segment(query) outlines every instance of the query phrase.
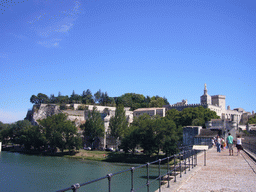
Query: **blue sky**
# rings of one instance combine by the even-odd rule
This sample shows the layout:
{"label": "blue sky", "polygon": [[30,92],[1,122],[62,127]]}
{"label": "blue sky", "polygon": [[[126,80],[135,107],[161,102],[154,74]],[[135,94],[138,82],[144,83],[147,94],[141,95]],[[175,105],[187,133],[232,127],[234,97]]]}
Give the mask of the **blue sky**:
{"label": "blue sky", "polygon": [[90,89],[93,94],[100,89],[112,97],[119,96],[125,93],[135,93],[152,96],[157,95],[167,98],[171,105],[186,98],[189,104],[200,102],[200,97],[203,93],[204,83],[206,83],[210,95],[226,95],[226,104],[231,106],[231,109],[241,107],[250,112],[256,109],[255,103],[256,93],[255,73],[256,49],[256,2],[245,0],[228,0],[224,1],[212,0],[79,0],[35,0],[13,1],[0,1],[0,122],[9,123],[24,119],[29,108],[33,107],[29,100],[31,95],[41,93],[48,95],[53,94],[57,96],[59,91],[63,95],[71,95],[73,90],[78,94],[82,94],[83,90]]}

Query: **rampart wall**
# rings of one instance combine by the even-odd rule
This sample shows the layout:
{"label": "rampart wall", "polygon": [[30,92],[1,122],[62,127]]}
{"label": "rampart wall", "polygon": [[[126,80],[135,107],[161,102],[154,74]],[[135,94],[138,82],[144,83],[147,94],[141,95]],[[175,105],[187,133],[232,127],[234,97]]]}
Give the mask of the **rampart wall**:
{"label": "rampart wall", "polygon": [[205,105],[199,104],[189,104],[181,105],[177,105],[173,104],[175,105],[165,105],[164,107],[168,110],[173,109],[177,109],[178,111],[182,111],[183,109],[193,107],[193,108],[201,106],[205,108],[207,108],[208,105],[206,103]]}

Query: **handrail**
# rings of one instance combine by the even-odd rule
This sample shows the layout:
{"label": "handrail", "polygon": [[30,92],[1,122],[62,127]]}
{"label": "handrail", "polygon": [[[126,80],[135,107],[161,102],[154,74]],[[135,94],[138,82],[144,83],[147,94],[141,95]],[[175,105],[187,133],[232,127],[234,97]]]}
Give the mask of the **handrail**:
{"label": "handrail", "polygon": [[243,141],[243,147],[248,150],[255,154],[256,154],[256,145],[249,141],[250,142]]}
{"label": "handrail", "polygon": [[[110,173],[103,177],[90,181],[81,184],[77,183],[67,188],[56,191],[58,192],[62,192],[70,190],[74,190],[72,191],[75,192],[81,187],[104,179],[108,179],[108,191],[111,192],[111,180],[114,176],[130,171],[131,173],[131,192],[135,192],[144,187],[147,187],[147,191],[149,192],[150,186],[150,184],[158,180],[159,180],[159,192],[161,192],[161,190],[162,180],[166,178],[163,177],[167,176],[168,184],[167,186],[169,189],[170,185],[170,177],[173,173],[174,178],[174,182],[176,182],[176,175],[178,174],[177,170],[181,170],[178,172],[180,173],[180,177],[182,177],[182,170],[184,167],[185,175],[187,167],[189,170],[187,171],[190,171],[190,165],[193,169],[197,164],[197,152],[199,152],[194,150],[193,151],[192,146],[184,146],[186,147],[181,147],[179,148],[180,152],[177,154],[167,157],[135,167],[130,167],[132,168],[124,170],[114,173]],[[145,167],[146,167],[147,171],[147,182],[144,184],[139,186],[138,188],[134,189],[134,173],[137,169]],[[149,181],[149,171],[150,165],[155,164],[158,163],[158,177],[151,181]],[[161,173],[161,165],[167,163],[167,170],[165,173]],[[174,161],[173,167],[174,168],[170,169],[169,164],[169,160],[171,159],[175,160]],[[180,162],[178,164],[178,158]]]}

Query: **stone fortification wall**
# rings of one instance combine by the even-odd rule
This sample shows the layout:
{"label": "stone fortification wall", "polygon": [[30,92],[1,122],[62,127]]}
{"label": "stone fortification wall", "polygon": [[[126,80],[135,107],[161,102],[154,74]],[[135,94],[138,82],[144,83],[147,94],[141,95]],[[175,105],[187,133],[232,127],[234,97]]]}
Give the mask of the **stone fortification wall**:
{"label": "stone fortification wall", "polygon": [[[38,124],[38,120],[48,118],[46,117],[51,116],[56,114],[61,113],[67,114],[68,118],[68,120],[74,121],[77,127],[79,128],[81,124],[85,123],[86,120],[88,116],[88,112],[92,110],[93,110],[94,105],[74,104],[65,104],[61,106],[54,104],[42,104],[38,105],[34,105],[32,110],[29,110],[27,114],[27,119],[30,120],[33,125],[37,125]],[[99,139],[96,143],[97,143],[95,147],[99,148],[103,148],[107,146],[109,147],[113,147],[117,144],[116,143],[115,139],[110,136],[109,133],[109,121],[111,117],[115,116],[115,113],[116,107],[102,106],[95,106],[100,113],[104,122],[106,137],[102,138]],[[129,108],[125,108],[125,112],[127,119],[129,123],[132,123],[133,119],[133,111],[128,111],[131,109]],[[78,110],[82,108],[81,107],[85,109],[83,110]],[[63,110],[59,109],[63,107]],[[81,131],[80,129],[80,133],[82,133]]]}
{"label": "stone fortification wall", "polygon": [[199,104],[191,104],[181,105],[177,105],[173,104],[175,105],[167,105],[163,106],[167,109],[165,110],[176,109],[179,111],[182,111],[183,109],[193,107],[193,108],[201,106],[205,108],[209,107],[208,106],[206,103],[205,105]]}
{"label": "stone fortification wall", "polygon": [[62,110],[61,112],[68,115],[68,120],[74,121],[77,127],[81,125],[81,123],[83,123],[85,121],[84,112],[83,110]]}
{"label": "stone fortification wall", "polygon": [[[30,120],[33,125],[37,125],[38,124],[37,120],[48,118],[46,117],[51,116],[59,113],[63,113],[68,115],[68,120],[75,121],[76,125],[77,126],[78,126],[85,120],[84,115],[84,111],[82,110],[62,110],[61,111],[59,106],[55,104],[42,104],[38,105],[34,105],[32,111],[30,109],[27,114],[27,119]],[[77,106],[76,106],[76,109],[79,107]],[[68,107],[69,107],[68,103],[67,106]]]}
{"label": "stone fortification wall", "polygon": [[44,119],[55,114],[61,113],[61,111],[57,105],[53,104],[41,104],[39,105],[34,105],[32,111],[31,118],[31,122],[33,125],[37,125],[38,124],[37,120]]}
{"label": "stone fortification wall", "polygon": [[61,109],[62,113],[68,114],[66,115],[79,116],[84,116],[84,111],[82,110],[62,110]]}

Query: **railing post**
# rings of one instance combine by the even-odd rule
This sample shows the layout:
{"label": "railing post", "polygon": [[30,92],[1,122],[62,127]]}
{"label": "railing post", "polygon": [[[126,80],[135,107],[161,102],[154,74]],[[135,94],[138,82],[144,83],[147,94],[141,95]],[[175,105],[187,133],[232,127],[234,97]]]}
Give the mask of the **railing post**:
{"label": "railing post", "polygon": [[198,156],[197,155],[198,151],[196,151],[196,167],[197,165],[197,158]]}
{"label": "railing post", "polygon": [[175,177],[174,182],[176,182],[176,155],[174,153],[174,179]]}
{"label": "railing post", "polygon": [[191,154],[191,150],[189,150],[188,161],[189,159],[189,172],[190,170],[190,160]]}
{"label": "railing post", "polygon": [[149,163],[147,163],[147,192],[149,192]]}
{"label": "railing post", "polygon": [[167,170],[168,180],[168,184],[167,188],[169,188],[170,187],[169,182],[170,178],[169,180],[170,173],[169,172],[170,168],[169,170],[169,156],[167,159],[168,163],[167,161]]}
{"label": "railing post", "polygon": [[159,192],[161,192],[161,166],[160,168],[161,164],[161,159],[159,159]]}
{"label": "railing post", "polygon": [[111,177],[114,175],[111,173],[107,175],[109,183],[108,181],[108,184],[109,192],[111,192]]}
{"label": "railing post", "polygon": [[[184,149],[184,153],[183,155],[184,163],[185,173],[186,175],[186,153]],[[184,158],[185,158],[185,159],[184,160]]]}
{"label": "railing post", "polygon": [[75,184],[71,186],[73,192],[76,192],[78,188],[79,189],[80,188],[80,184],[78,183]]}
{"label": "railing post", "polygon": [[179,154],[180,163],[179,168],[180,166],[180,179],[182,176],[182,172],[181,159],[181,151]]}
{"label": "railing post", "polygon": [[194,167],[194,150],[192,148],[192,170]]}
{"label": "railing post", "polygon": [[206,166],[206,150],[204,150],[204,166]]}
{"label": "railing post", "polygon": [[131,168],[131,192],[135,191],[134,190],[134,169],[136,168],[132,167]]}

